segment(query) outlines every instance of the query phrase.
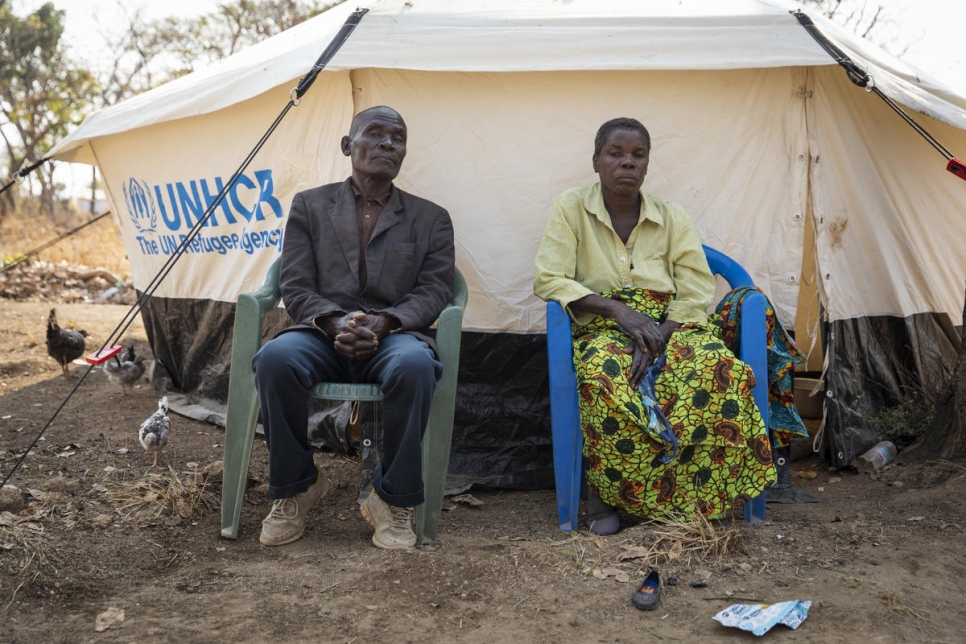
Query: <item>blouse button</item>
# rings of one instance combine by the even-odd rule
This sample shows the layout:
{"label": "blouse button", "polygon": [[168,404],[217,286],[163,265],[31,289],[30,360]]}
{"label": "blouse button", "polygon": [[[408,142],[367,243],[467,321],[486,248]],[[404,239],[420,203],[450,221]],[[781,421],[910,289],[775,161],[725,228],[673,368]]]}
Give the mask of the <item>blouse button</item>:
{"label": "blouse button", "polygon": [[619,258],[621,262],[626,262],[626,257],[624,256],[622,256]]}
{"label": "blouse button", "polygon": [[625,288],[632,288],[632,284],[629,283],[624,285]]}

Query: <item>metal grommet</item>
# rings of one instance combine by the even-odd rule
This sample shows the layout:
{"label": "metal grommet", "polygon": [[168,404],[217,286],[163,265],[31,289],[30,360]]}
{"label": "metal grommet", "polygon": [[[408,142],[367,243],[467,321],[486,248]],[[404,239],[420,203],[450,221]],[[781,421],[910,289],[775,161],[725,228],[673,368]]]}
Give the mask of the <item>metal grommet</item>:
{"label": "metal grommet", "polygon": [[368,438],[364,438],[366,439],[363,439],[362,444],[364,447],[371,447],[372,445],[372,439]]}
{"label": "metal grommet", "polygon": [[290,100],[294,106],[298,107],[302,99],[297,95],[298,87],[296,87],[291,90],[290,95]]}
{"label": "metal grommet", "polygon": [[867,82],[864,88],[866,92],[872,92],[875,88],[875,82],[873,77],[869,74]]}

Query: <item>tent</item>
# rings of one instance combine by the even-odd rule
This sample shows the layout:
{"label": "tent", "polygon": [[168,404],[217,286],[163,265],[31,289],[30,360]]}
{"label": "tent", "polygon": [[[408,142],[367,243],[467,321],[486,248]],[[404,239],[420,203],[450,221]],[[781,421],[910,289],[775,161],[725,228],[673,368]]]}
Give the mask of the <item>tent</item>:
{"label": "tent", "polygon": [[[254,289],[280,251],[287,209],[296,191],[345,178],[350,167],[337,148],[354,112],[381,103],[397,108],[409,125],[408,155],[397,185],[446,206],[455,220],[458,265],[470,284],[452,473],[492,484],[546,485],[550,466],[543,304],[531,294],[533,260],[551,202],[563,189],[595,181],[590,161],[594,131],[603,121],[618,116],[635,116],[650,128],[654,150],[644,188],[687,207],[705,242],[739,260],[768,295],[782,321],[812,352],[814,369],[825,367],[826,417],[823,454],[839,467],[876,440],[867,412],[894,403],[915,384],[937,382],[956,357],[966,274],[964,257],[966,182],[945,171],[945,161],[875,95],[856,86],[791,13],[801,7],[784,0],[370,0],[359,25],[269,140],[142,311],[153,350],[177,389],[201,398],[225,399],[233,304],[237,292]],[[52,152],[54,159],[99,165],[139,289],[144,289],[288,101],[292,90],[358,5],[347,2],[243,52],[91,116]],[[820,17],[811,16],[822,32],[945,146],[966,156],[966,97]]]}

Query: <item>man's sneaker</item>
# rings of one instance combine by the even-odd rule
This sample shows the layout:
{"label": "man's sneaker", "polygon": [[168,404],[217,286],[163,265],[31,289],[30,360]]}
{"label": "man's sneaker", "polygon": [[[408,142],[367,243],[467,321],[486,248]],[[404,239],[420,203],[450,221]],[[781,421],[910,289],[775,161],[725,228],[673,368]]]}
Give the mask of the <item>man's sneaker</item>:
{"label": "man's sneaker", "polygon": [[260,538],[260,543],[267,546],[277,546],[290,543],[300,538],[304,532],[306,514],[316,504],[327,491],[328,481],[322,477],[320,473],[316,481],[306,491],[289,498],[274,500],[268,516],[263,520]]}
{"label": "man's sneaker", "polygon": [[374,492],[361,504],[361,511],[365,519],[375,530],[372,540],[375,546],[383,549],[394,550],[411,550],[415,547],[417,539],[412,527],[414,515],[414,508],[402,508],[391,506],[384,501]]}

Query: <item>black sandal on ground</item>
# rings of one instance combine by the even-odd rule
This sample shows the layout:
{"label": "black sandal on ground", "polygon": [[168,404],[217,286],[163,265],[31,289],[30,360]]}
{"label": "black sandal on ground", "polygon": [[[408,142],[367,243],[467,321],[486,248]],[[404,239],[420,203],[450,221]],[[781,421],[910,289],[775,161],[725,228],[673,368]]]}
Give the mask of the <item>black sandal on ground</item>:
{"label": "black sandal on ground", "polygon": [[654,610],[659,605],[660,583],[660,578],[657,570],[652,570],[647,576],[632,597],[632,603],[636,608],[646,611]]}

